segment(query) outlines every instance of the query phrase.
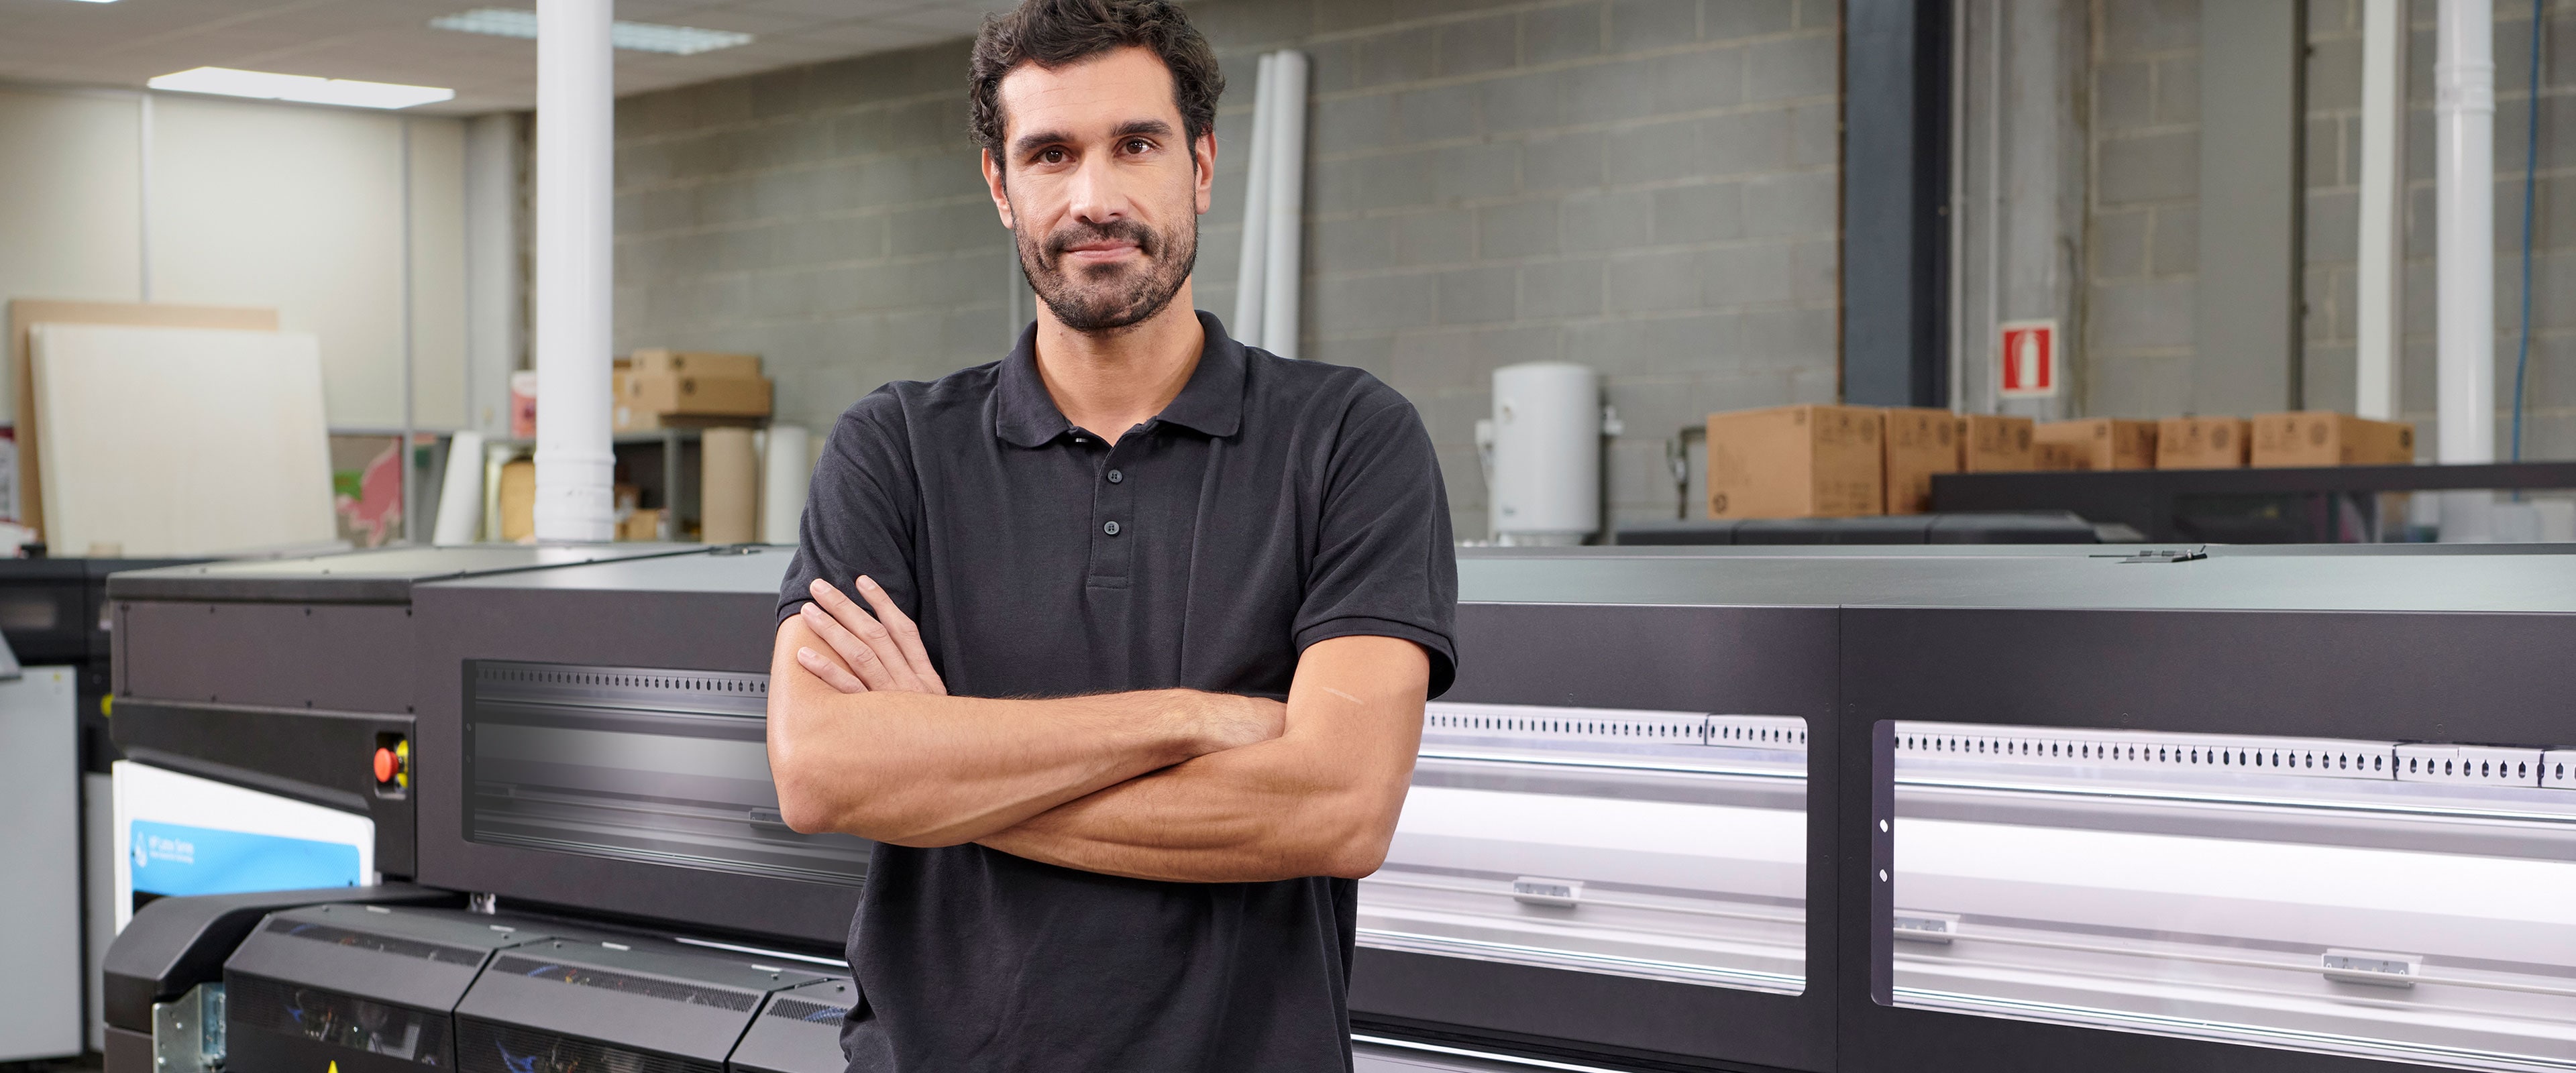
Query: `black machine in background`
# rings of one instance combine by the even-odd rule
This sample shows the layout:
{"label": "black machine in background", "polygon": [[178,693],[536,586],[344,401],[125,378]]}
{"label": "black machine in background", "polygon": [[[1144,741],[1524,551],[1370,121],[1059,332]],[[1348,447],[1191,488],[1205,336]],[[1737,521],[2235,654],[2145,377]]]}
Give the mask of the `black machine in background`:
{"label": "black machine in background", "polygon": [[200,559],[0,558],[0,632],[22,666],[53,665],[77,667],[83,770],[104,775],[117,754],[108,732],[107,709],[103,702],[111,693],[109,674],[112,631],[106,587],[111,573],[192,564]]}
{"label": "black machine in background", "polygon": [[124,759],[366,817],[374,822],[376,871],[391,877],[411,877],[415,861],[411,755],[419,690],[410,656],[419,648],[423,628],[412,607],[416,587],[440,579],[525,572],[588,562],[677,554],[679,546],[638,544],[583,547],[496,546],[403,548],[350,554],[206,563],[118,573],[105,586],[115,652],[113,740]]}
{"label": "black machine in background", "polygon": [[[1460,679],[1428,712],[1414,792],[1385,869],[1363,883],[1350,1009],[1367,1068],[1878,1071],[2096,1068],[2106,1070],[2576,1069],[2576,904],[2546,894],[2576,886],[2576,733],[2562,716],[2565,654],[2576,640],[2576,557],[2493,550],[2065,547],[1564,549],[1461,552]],[[865,843],[797,835],[778,824],[754,748],[782,549],[742,549],[429,582],[414,587],[419,888],[155,902],[119,942],[109,977],[127,1062],[155,1039],[150,1013],[204,1009],[205,985],[254,978],[374,1025],[448,1023],[458,1066],[510,1073],[636,1061],[646,1068],[831,1069],[837,948],[864,875]],[[673,1000],[711,1013],[652,1037],[576,1010],[608,1010],[613,997],[649,1019]],[[310,970],[319,934],[368,953],[365,979]],[[366,1055],[405,1047],[369,1027]],[[348,1035],[280,1044],[351,1050]],[[432,974],[465,982],[397,993]],[[257,1018],[232,1006],[233,1042]]]}

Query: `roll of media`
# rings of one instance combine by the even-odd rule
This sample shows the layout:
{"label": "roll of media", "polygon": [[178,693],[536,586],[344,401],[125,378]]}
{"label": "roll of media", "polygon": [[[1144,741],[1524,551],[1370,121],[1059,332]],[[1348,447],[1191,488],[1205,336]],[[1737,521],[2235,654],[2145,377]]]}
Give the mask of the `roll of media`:
{"label": "roll of media", "polygon": [[746,428],[708,428],[702,436],[701,523],[702,541],[711,544],[752,543],[757,537],[757,497],[759,477],[753,430]]}
{"label": "roll of media", "polygon": [[778,425],[767,430],[763,459],[759,541],[771,544],[797,544],[800,520],[812,474],[813,457],[808,430],[801,427]]}

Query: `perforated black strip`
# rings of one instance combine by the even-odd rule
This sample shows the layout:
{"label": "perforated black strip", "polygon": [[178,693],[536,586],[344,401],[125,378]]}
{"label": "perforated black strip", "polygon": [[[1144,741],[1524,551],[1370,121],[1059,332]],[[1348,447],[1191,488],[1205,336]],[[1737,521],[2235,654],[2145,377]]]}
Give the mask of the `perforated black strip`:
{"label": "perforated black strip", "polygon": [[837,1024],[846,1017],[850,1008],[841,1006],[789,998],[781,998],[774,1001],[767,1012],[767,1016],[784,1018],[808,1022]]}

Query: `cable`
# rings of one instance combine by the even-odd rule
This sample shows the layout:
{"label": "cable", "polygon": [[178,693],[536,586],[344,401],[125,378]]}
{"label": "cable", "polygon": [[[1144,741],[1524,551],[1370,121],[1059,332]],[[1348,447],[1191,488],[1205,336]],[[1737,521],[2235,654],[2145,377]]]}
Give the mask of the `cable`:
{"label": "cable", "polygon": [[[2521,237],[2521,285],[2519,339],[2514,384],[2510,452],[2510,461],[2521,461],[2525,390],[2531,330],[2535,200],[2541,73],[2541,44],[2545,26],[2543,19],[2544,0],[2533,0],[2527,106],[2526,159]],[[2518,489],[2513,498],[2520,500],[2523,495]]]}

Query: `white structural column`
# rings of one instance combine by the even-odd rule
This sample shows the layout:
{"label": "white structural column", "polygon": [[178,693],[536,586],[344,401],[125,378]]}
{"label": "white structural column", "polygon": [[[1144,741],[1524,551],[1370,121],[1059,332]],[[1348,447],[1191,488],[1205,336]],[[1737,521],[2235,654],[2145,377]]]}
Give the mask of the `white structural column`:
{"label": "white structural column", "polygon": [[1235,311],[1230,327],[1237,340],[1251,346],[1262,346],[1262,311],[1266,292],[1263,273],[1267,265],[1268,213],[1268,173],[1271,155],[1271,112],[1274,101],[1275,54],[1259,56],[1253,110],[1253,124],[1248,140],[1244,220],[1239,257]]}
{"label": "white structural column", "polygon": [[1283,51],[1275,54],[1270,89],[1277,100],[1269,115],[1272,125],[1267,174],[1268,230],[1265,252],[1262,347],[1286,359],[1299,357],[1302,272],[1302,182],[1305,154],[1308,59],[1301,51]]}
{"label": "white structural column", "polygon": [[539,541],[601,542],[613,538],[611,403],[611,232],[613,101],[610,0],[538,0],[538,105],[536,121],[536,277],[534,325],[538,402],[534,528]]}
{"label": "white structural column", "polygon": [[2438,54],[2434,69],[2436,91],[2438,420],[2438,460],[2445,463],[2493,462],[2495,445],[2493,250],[2493,123],[2492,0],[2440,0]]}
{"label": "white structural column", "polygon": [[2394,420],[2399,408],[2397,371],[2403,330],[2400,267],[2403,263],[2403,191],[2406,47],[2407,43],[2406,0],[2364,0],[2362,101],[2359,188],[2356,387],[2356,412],[2365,419]]}

